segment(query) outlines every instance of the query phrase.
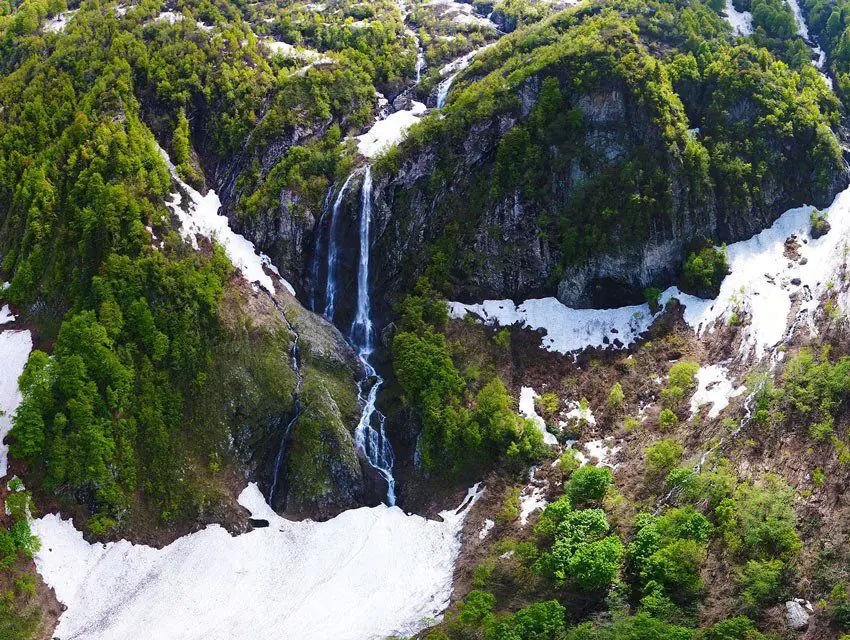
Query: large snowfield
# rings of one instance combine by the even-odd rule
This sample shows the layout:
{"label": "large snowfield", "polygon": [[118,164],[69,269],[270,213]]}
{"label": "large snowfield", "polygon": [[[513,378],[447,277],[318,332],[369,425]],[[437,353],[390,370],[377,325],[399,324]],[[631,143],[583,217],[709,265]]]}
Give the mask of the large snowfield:
{"label": "large snowfield", "polygon": [[0,478],[6,477],[8,469],[8,446],[3,441],[11,428],[13,415],[21,401],[21,396],[17,385],[18,378],[22,372],[33,346],[31,335],[27,329],[23,331],[5,330],[0,333]]}
{"label": "large snowfield", "polygon": [[481,493],[473,487],[459,512],[443,512],[443,523],[404,513],[400,508],[383,506],[350,510],[327,522],[292,522],[279,517],[269,508],[257,487],[251,483],[238,498],[254,517],[268,520],[271,526],[233,537],[217,525],[179,539],[161,550],[124,541],[106,544],[88,544],[71,521],[52,514],[35,521],[33,529],[43,542],[36,559],[38,570],[67,608],[54,635],[62,640],[124,640],[143,636],[160,640],[179,639],[217,640],[301,638],[360,640],[413,633],[444,611],[451,593],[454,562],[459,550],[459,532],[465,513]]}
{"label": "large snowfield", "polygon": [[[290,522],[270,510],[256,484],[249,484],[238,499],[254,518],[267,520],[270,526],[233,537],[217,524],[182,538],[162,549],[125,542],[88,544],[71,521],[51,513],[31,523],[43,546],[35,558],[38,571],[66,608],[53,637],[63,640],[124,640],[143,637],[159,640],[255,640],[289,638],[326,638],[358,640],[414,633],[444,611],[451,594],[454,564],[460,546],[459,535],[464,516],[483,491],[476,484],[456,511],[442,512],[442,522],[404,513],[399,507],[379,506],[348,511],[327,522]],[[0,435],[5,436],[21,399],[16,383],[33,345],[29,331],[6,330],[0,333],[0,356],[4,364],[0,384]],[[0,477],[7,474],[7,446],[0,447]]]}

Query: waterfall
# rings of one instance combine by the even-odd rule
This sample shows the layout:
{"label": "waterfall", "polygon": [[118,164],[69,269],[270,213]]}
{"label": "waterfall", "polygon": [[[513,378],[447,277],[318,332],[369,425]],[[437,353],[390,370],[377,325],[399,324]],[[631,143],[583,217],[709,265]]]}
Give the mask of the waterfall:
{"label": "waterfall", "polygon": [[356,311],[350,335],[352,341],[367,358],[372,353],[374,338],[374,331],[371,318],[371,304],[369,288],[370,239],[372,179],[371,167],[367,167],[361,190],[361,208],[359,238],[359,261],[357,279],[357,294]]}
{"label": "waterfall", "polygon": [[358,383],[358,400],[363,403],[363,411],[355,432],[355,444],[379,473],[384,477],[388,484],[387,501],[390,506],[395,505],[395,480],[392,473],[394,455],[391,444],[385,433],[386,418],[376,407],[377,395],[384,381],[369,361],[374,349],[375,334],[371,314],[371,297],[369,284],[370,262],[370,232],[372,209],[372,168],[367,166],[361,191],[361,209],[359,233],[360,253],[357,280],[357,300],[356,313],[350,332],[350,339],[357,349],[359,358],[364,367],[366,376]]}
{"label": "waterfall", "polygon": [[421,81],[421,73],[424,66],[424,54],[421,46],[417,46],[417,57],[415,69],[415,83],[418,85]]}
{"label": "waterfall", "polygon": [[436,105],[439,110],[445,105],[450,88],[458,73],[454,73],[446,79],[439,83],[438,88]]}
{"label": "waterfall", "polygon": [[333,321],[337,283],[336,278],[336,265],[338,254],[338,244],[337,239],[339,223],[339,211],[349,184],[351,180],[357,172],[355,171],[345,180],[335,201],[332,208],[331,217],[328,234],[328,245],[326,287],[325,294],[325,308],[323,314],[328,321]]}

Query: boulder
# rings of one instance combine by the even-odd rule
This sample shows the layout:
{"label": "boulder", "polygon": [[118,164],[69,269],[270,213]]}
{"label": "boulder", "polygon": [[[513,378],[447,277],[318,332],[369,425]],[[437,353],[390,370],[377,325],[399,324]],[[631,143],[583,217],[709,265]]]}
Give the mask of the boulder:
{"label": "boulder", "polygon": [[790,600],[785,603],[786,611],[786,620],[789,627],[794,630],[801,631],[807,628],[809,621],[809,615],[804,608],[798,601]]}

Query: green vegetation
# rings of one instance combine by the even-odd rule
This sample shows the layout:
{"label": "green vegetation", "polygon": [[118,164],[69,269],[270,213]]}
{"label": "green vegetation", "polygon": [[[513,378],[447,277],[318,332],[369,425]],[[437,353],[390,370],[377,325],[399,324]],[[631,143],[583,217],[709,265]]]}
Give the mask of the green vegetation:
{"label": "green vegetation", "polygon": [[684,264],[682,286],[684,290],[705,298],[713,298],[717,296],[721,283],[729,271],[726,255],[725,247],[717,248],[710,246],[705,246],[697,252],[690,253]]}
{"label": "green vegetation", "polygon": [[42,614],[34,600],[35,592],[35,585],[33,577],[24,571],[25,563],[31,560],[33,555],[39,548],[39,540],[32,534],[28,521],[28,516],[34,509],[29,492],[23,490],[23,483],[14,477],[9,483],[9,492],[5,495],[6,528],[0,527],[0,616],[0,638],[20,640],[29,640],[36,637],[41,628]]}
{"label": "green vegetation", "polygon": [[[753,619],[738,615],[698,629],[699,606],[706,590],[702,572],[709,554],[718,554],[738,578],[737,605],[757,617],[763,612],[751,605],[770,606],[780,594],[775,585],[785,584],[799,544],[789,503],[789,490],[775,478],[767,477],[758,485],[738,482],[729,472],[725,460],[715,460],[709,471],[682,475],[680,505],[660,509],[660,513],[639,512],[622,521],[616,500],[605,500],[602,507],[578,508],[575,497],[585,493],[583,477],[602,477],[597,468],[582,467],[565,486],[565,494],[547,505],[536,519],[533,543],[501,540],[476,572],[476,588],[427,638],[434,640],[542,638],[599,639],[766,640]],[[837,611],[847,599],[845,592],[836,587],[834,600]]]}
{"label": "green vegetation", "polygon": [[[675,425],[678,420],[677,414],[683,410],[685,397],[690,394],[696,384],[696,375],[699,369],[699,363],[687,361],[674,363],[668,374],[669,384],[661,392],[662,405],[669,413],[658,419],[663,428],[668,428]],[[674,416],[676,420],[671,419],[670,414]]]}
{"label": "green vegetation", "polygon": [[816,239],[828,233],[831,228],[830,224],[826,219],[825,215],[817,210],[813,210],[810,215],[810,231],[812,238]]}
{"label": "green vegetation", "polygon": [[[378,161],[376,175],[396,175],[403,163],[419,156],[434,158],[435,166],[428,176],[391,193],[398,218],[405,226],[417,218],[413,203],[434,202],[431,220],[447,230],[431,239],[432,247],[448,248],[449,285],[461,287],[485,264],[494,269],[520,261],[522,247],[506,247],[481,255],[475,241],[498,210],[509,202],[519,202],[527,219],[535,221],[537,236],[561,262],[549,277],[556,283],[570,268],[614,247],[640,246],[653,227],[688,215],[701,224],[704,205],[725,211],[741,235],[752,210],[774,207],[765,200],[774,183],[794,194],[807,189],[818,203],[842,169],[840,151],[830,127],[838,124],[838,103],[811,65],[780,62],[767,50],[748,42],[730,43],[726,24],[705,4],[676,5],[658,0],[619,0],[599,5],[577,7],[510,35],[481,55],[456,82],[442,118],[426,117],[411,132],[407,140]],[[686,286],[707,296],[716,289],[726,270],[725,257],[706,246],[682,256]],[[467,167],[470,130],[481,140],[482,158]],[[643,124],[628,130],[618,124],[626,109]],[[497,133],[499,119],[517,124]],[[517,96],[533,96],[524,104]],[[698,137],[688,130],[699,126]]]}
{"label": "green vegetation", "polygon": [[656,480],[664,478],[677,466],[681,463],[683,452],[683,448],[681,444],[675,440],[670,438],[666,438],[658,441],[649,446],[646,450],[645,455],[645,467],[648,477],[652,480]]}
{"label": "green vegetation", "polygon": [[424,279],[417,288],[417,295],[408,296],[400,305],[399,331],[392,339],[393,367],[406,402],[414,408],[421,422],[421,434],[418,447],[425,469],[439,474],[468,473],[500,461],[519,471],[541,456],[543,451],[542,436],[531,421],[521,418],[514,410],[514,403],[499,377],[479,381],[479,389],[471,388],[461,375],[452,358],[452,348],[438,328],[446,322],[448,311],[445,302],[439,300]]}
{"label": "green vegetation", "polygon": [[604,497],[613,479],[611,470],[606,467],[583,466],[573,473],[567,490],[567,494],[574,505],[598,504]]}

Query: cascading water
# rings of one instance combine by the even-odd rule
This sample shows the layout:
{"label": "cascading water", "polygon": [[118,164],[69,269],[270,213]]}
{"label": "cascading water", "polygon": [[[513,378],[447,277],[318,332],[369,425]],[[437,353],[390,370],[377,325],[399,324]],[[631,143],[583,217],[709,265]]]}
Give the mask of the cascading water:
{"label": "cascading water", "polygon": [[439,83],[437,94],[436,107],[439,109],[443,108],[446,102],[449,91],[453,82],[458,74],[454,73],[446,79]]}
{"label": "cascading water", "polygon": [[424,54],[421,46],[418,46],[418,39],[417,41],[417,57],[415,69],[415,83],[418,85],[421,81],[421,73],[424,66]]}
{"label": "cascading water", "polygon": [[357,172],[355,170],[344,182],[336,199],[333,204],[328,234],[327,271],[325,295],[325,308],[323,314],[326,319],[333,322],[337,283],[336,276],[336,266],[338,255],[338,243],[339,211],[349,184]]}
{"label": "cascading water", "polygon": [[369,361],[374,349],[375,334],[371,314],[371,295],[369,285],[370,257],[370,235],[372,204],[372,177],[371,168],[367,166],[361,191],[361,209],[359,233],[360,254],[357,281],[357,307],[349,338],[358,349],[358,356],[364,367],[366,375],[358,384],[358,396],[363,405],[363,411],[355,433],[355,443],[376,470],[380,472],[388,483],[387,502],[391,507],[395,504],[395,480],[393,475],[394,455],[391,444],[385,433],[386,418],[376,407],[377,395],[384,381]]}

